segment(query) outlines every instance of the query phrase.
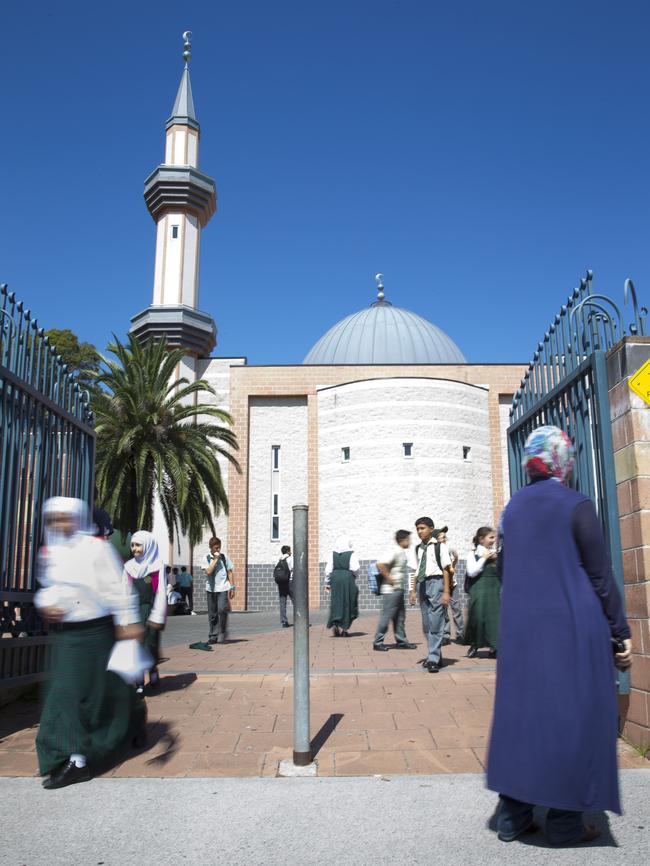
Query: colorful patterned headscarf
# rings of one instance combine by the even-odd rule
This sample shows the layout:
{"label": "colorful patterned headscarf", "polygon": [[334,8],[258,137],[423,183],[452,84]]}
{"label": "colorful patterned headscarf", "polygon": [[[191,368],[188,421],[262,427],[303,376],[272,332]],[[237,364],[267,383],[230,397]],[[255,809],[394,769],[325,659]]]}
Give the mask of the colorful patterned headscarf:
{"label": "colorful patterned headscarf", "polygon": [[562,482],[566,481],[574,462],[574,447],[568,435],[560,428],[553,426],[543,426],[534,430],[526,440],[522,465],[529,478],[533,480],[548,478],[556,478]]}

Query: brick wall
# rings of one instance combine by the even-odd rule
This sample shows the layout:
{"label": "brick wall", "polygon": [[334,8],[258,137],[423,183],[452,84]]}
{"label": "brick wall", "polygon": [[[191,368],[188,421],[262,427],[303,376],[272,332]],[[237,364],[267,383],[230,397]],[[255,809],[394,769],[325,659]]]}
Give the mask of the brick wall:
{"label": "brick wall", "polygon": [[633,658],[630,699],[621,701],[623,735],[636,746],[650,746],[650,444],[650,407],[629,389],[628,379],[650,356],[650,338],[628,337],[619,343],[608,356],[608,378],[621,539],[627,615],[632,632]]}

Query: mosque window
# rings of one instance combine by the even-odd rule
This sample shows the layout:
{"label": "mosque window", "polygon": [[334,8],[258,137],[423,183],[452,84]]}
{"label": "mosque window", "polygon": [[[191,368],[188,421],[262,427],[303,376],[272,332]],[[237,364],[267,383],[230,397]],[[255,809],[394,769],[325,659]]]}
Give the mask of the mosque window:
{"label": "mosque window", "polygon": [[271,484],[271,541],[277,541],[280,537],[280,511],[279,507],[280,469],[280,445],[272,445]]}
{"label": "mosque window", "polygon": [[274,540],[279,540],[280,531],[279,530],[279,494],[273,494],[273,512],[272,516],[271,539]]}
{"label": "mosque window", "polygon": [[172,238],[177,240],[178,236],[178,225],[173,225],[172,228]]}
{"label": "mosque window", "polygon": [[349,462],[350,460],[350,447],[343,447],[341,450],[341,458],[342,462]]}
{"label": "mosque window", "polygon": [[469,446],[463,446],[463,460],[466,461],[471,461],[471,447]]}
{"label": "mosque window", "polygon": [[403,442],[403,454],[404,458],[413,458],[413,442]]}

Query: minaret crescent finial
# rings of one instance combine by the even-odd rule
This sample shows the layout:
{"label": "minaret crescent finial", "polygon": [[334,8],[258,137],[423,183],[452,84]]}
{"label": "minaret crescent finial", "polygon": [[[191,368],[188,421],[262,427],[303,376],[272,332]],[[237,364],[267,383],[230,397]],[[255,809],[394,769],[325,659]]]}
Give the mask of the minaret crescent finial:
{"label": "minaret crescent finial", "polygon": [[383,280],[383,274],[379,273],[375,275],[375,279],[377,283],[377,298],[379,301],[384,300],[385,295],[383,289],[384,289]]}
{"label": "minaret crescent finial", "polygon": [[186,66],[187,66],[192,57],[191,50],[191,31],[187,30],[182,35],[184,42],[184,46],[183,57]]}

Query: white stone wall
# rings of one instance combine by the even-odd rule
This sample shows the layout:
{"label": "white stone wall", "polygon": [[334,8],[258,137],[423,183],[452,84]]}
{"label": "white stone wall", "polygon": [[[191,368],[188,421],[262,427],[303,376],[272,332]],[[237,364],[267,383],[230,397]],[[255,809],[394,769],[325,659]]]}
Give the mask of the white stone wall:
{"label": "white stone wall", "polygon": [[[306,397],[259,397],[250,399],[248,535],[248,564],[275,564],[279,558],[281,545],[292,544],[292,507],[297,504],[307,504],[307,432],[308,422]],[[271,495],[272,445],[280,445],[279,493],[280,499],[280,537],[278,541],[271,541]]]}
{"label": "white stone wall", "polygon": [[[492,521],[492,484],[488,406],[488,388],[454,381],[418,378],[396,378],[364,381],[318,390],[320,533],[320,560],[324,561],[339,534],[348,533],[360,559],[376,559],[389,547],[396,530],[402,528],[414,532],[414,519],[428,514],[436,525],[449,524],[449,541],[464,555],[478,526]],[[404,442],[413,442],[413,459],[403,457]],[[342,463],[341,448],[350,447],[350,462]],[[467,460],[463,457],[463,446],[471,448]]]}
{"label": "white stone wall", "polygon": [[510,495],[509,467],[508,456],[508,443],[507,430],[510,424],[509,413],[512,402],[512,395],[500,395],[499,402],[500,443],[502,457],[503,477],[504,505],[509,501]]}

